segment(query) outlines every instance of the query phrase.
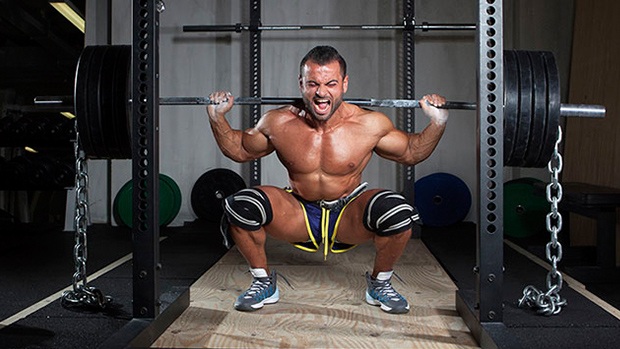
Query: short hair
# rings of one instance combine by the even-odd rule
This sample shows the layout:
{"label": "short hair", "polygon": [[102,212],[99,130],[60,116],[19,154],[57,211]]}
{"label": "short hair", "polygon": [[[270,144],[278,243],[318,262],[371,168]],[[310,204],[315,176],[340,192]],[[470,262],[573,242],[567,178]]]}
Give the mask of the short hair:
{"label": "short hair", "polygon": [[345,60],[336,49],[330,46],[317,46],[312,49],[305,55],[301,61],[300,66],[300,77],[302,74],[303,67],[307,61],[312,61],[317,63],[320,65],[325,65],[334,61],[336,61],[339,63],[342,76],[345,77],[347,68]]}

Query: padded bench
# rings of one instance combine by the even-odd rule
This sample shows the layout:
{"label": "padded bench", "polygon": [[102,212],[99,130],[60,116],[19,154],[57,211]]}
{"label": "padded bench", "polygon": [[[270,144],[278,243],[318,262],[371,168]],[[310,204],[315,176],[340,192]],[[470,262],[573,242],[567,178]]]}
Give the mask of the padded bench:
{"label": "padded bench", "polygon": [[597,230],[597,265],[604,268],[616,268],[616,209],[620,204],[620,190],[612,188],[584,183],[570,183],[562,183],[563,191],[563,199],[560,203],[560,210],[564,211],[573,212],[596,220]]}

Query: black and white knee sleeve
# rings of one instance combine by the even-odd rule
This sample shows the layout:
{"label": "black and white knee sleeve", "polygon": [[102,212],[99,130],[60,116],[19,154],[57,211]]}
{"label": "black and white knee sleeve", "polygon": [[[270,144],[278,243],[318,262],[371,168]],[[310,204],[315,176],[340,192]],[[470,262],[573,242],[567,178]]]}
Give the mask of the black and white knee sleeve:
{"label": "black and white knee sleeve", "polygon": [[273,217],[270,201],[265,193],[259,189],[253,188],[243,189],[234,194],[229,196],[223,201],[224,213],[231,224],[238,226],[243,229],[253,231],[260,229],[264,225],[270,223]]}
{"label": "black and white knee sleeve", "polygon": [[417,213],[401,194],[392,191],[387,190],[376,193],[369,201],[364,212],[364,227],[380,236],[389,236],[403,232],[411,228],[414,220]]}

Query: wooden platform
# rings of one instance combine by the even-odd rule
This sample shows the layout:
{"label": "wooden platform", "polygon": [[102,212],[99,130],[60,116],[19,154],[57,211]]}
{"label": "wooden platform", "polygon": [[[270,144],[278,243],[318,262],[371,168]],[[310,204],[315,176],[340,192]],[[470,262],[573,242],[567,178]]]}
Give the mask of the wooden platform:
{"label": "wooden platform", "polygon": [[249,286],[251,279],[247,264],[234,247],[190,288],[190,306],[153,345],[153,347],[214,348],[451,348],[478,348],[477,344],[455,308],[455,285],[420,240],[412,239],[395,270],[405,283],[393,278],[393,285],[411,303],[411,312],[403,315],[390,315],[364,301],[365,280],[364,273],[372,268],[374,257],[373,244],[365,244],[343,254],[330,254],[325,262],[321,253],[314,254],[301,251],[288,244],[270,240],[267,249],[271,268],[284,275],[291,284],[293,289],[280,277],[278,283],[281,294],[279,302],[252,313],[234,311],[233,306],[234,299]]}

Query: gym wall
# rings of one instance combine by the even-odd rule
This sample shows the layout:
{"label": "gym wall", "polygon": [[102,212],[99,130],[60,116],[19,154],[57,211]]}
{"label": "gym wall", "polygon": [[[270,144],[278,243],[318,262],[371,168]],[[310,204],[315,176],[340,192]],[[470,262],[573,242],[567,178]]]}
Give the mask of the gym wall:
{"label": "gym wall", "polygon": [[[182,25],[249,23],[249,7],[246,1],[205,0],[199,1],[176,0],[166,2],[166,11],[160,15],[160,96],[204,96],[217,89],[229,90],[238,96],[248,96],[249,42],[247,33],[182,33]],[[399,98],[400,36],[397,31],[332,31],[263,32],[262,37],[262,96],[298,96],[297,76],[299,60],[313,46],[323,44],[335,46],[348,61],[350,81],[348,98]],[[190,203],[190,195],[193,184],[201,174],[210,169],[221,167],[232,169],[247,178],[246,167],[222,156],[213,139],[204,106],[171,107],[161,106],[160,111],[160,172],[172,177],[180,186],[183,197],[181,211],[171,225],[179,225],[195,219]],[[432,92],[443,94],[450,100],[475,101],[476,77],[476,45],[474,32],[416,32],[416,97]],[[511,48],[554,51],[562,76],[568,76],[572,27],[572,1],[559,0],[535,1],[505,1],[505,49]],[[393,24],[402,22],[402,2],[380,0],[306,1],[262,0],[262,24]],[[452,111],[448,128],[434,155],[416,167],[416,178],[435,172],[447,172],[457,175],[467,183],[473,193],[477,193],[476,152],[476,113],[469,111]],[[112,200],[122,185],[131,178],[131,161],[123,160],[95,160],[90,165],[92,183],[107,183],[110,172],[109,187],[98,185],[90,189],[92,223],[109,223]],[[437,0],[416,2],[416,20],[434,23],[477,23],[475,1]],[[400,190],[398,165],[376,157],[368,165],[364,178],[372,186]],[[111,11],[113,20],[110,40],[112,44],[129,44],[131,39],[131,5],[125,1],[113,0]],[[262,183],[280,186],[287,185],[286,173],[274,154],[262,160]],[[236,106],[229,115],[232,126],[239,128],[248,126],[249,110],[245,107]],[[505,180],[521,176],[547,177],[545,170],[506,168]],[[416,114],[416,129],[421,130],[429,121],[419,110]],[[397,121],[398,109],[381,110]],[[466,219],[476,221],[477,214],[475,205]],[[92,45],[103,39],[99,36],[87,43]]]}

